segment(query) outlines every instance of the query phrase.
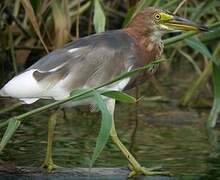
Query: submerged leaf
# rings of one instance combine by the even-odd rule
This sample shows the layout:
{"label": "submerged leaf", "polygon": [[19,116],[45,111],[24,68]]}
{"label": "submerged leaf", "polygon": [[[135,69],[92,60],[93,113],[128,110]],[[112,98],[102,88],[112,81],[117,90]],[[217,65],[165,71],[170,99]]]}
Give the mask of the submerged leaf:
{"label": "submerged leaf", "polygon": [[93,153],[91,162],[90,167],[92,167],[92,166],[99,155],[102,151],[106,144],[109,137],[110,132],[112,125],[112,116],[107,107],[101,96],[97,91],[93,91],[94,98],[99,109],[100,109],[102,117],[101,123],[101,127],[96,141],[96,146]]}
{"label": "submerged leaf", "polygon": [[106,19],[105,15],[99,0],[94,0],[94,13],[93,22],[96,33],[104,32],[105,31]]}
{"label": "submerged leaf", "polygon": [[137,100],[133,97],[123,92],[119,91],[107,91],[101,94],[104,96],[106,96],[116,100],[119,101],[127,103],[135,103],[136,101]]}
{"label": "submerged leaf", "polygon": [[21,122],[22,121],[17,120],[13,118],[9,120],[8,126],[4,134],[0,144],[0,151],[1,151],[3,150],[5,146],[8,142],[16,130],[19,126]]}

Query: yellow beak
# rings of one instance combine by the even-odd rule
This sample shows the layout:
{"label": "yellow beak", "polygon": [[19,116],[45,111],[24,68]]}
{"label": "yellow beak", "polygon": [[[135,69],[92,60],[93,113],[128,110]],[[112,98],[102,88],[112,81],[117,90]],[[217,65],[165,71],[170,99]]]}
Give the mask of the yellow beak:
{"label": "yellow beak", "polygon": [[198,24],[195,23],[187,19],[176,16],[173,16],[173,18],[171,20],[164,22],[164,24],[168,29],[169,30],[177,30],[194,31],[209,31],[207,26],[202,25]]}

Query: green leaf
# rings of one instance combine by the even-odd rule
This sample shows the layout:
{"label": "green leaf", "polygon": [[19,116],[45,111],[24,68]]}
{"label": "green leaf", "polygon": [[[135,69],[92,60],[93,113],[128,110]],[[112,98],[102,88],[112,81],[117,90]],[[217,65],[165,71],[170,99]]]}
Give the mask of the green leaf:
{"label": "green leaf", "polygon": [[216,60],[212,55],[206,46],[196,37],[191,37],[185,40],[188,46],[189,46],[195,50],[199,52],[206,57],[214,62],[214,63],[219,64]]}
{"label": "green leaf", "polygon": [[216,125],[216,121],[218,117],[218,115],[220,111],[220,67],[213,63],[213,78],[214,94],[214,99],[213,106],[208,118],[207,125],[209,127],[214,127]]}
{"label": "green leaf", "polygon": [[130,7],[132,8],[128,9],[127,13],[124,19],[124,21],[122,27],[125,27],[127,24],[128,26],[128,24],[131,20],[135,11],[135,7]]}
{"label": "green leaf", "polygon": [[206,32],[204,36],[201,37],[202,42],[207,43],[212,43],[216,41],[217,42],[219,42],[220,36],[220,23],[218,26],[212,29],[212,31],[208,32]]}
{"label": "green leaf", "polygon": [[[98,93],[102,95],[116,100],[119,101],[127,103],[135,103],[136,101],[137,100],[133,97],[125,93],[120,91],[116,91],[110,90],[111,91],[101,90],[96,90]],[[73,90],[70,95],[71,96],[77,96],[84,93],[85,92],[86,92],[90,89],[80,89],[82,90],[78,89],[80,90]],[[76,101],[77,101],[88,98],[95,96],[93,94],[93,92],[89,92],[91,93],[87,93],[79,97],[74,99]]]}
{"label": "green leaf", "polygon": [[93,91],[94,98],[99,109],[100,109],[102,117],[101,123],[101,127],[97,138],[96,145],[96,146],[93,153],[91,162],[90,167],[92,167],[92,166],[99,155],[102,151],[106,144],[109,137],[111,126],[112,128],[112,116],[108,109],[107,109],[106,105],[101,96],[97,91]]}
{"label": "green leaf", "polygon": [[192,17],[189,19],[193,20],[197,20],[196,21],[200,19],[201,16],[205,14],[209,11],[210,13],[212,10],[213,4],[214,4],[216,0],[207,0],[209,1],[205,1],[197,5],[196,9],[195,7],[193,14],[192,12]]}
{"label": "green leaf", "polygon": [[104,32],[105,31],[106,19],[105,15],[99,0],[94,0],[94,13],[93,22],[95,29],[96,33]]}
{"label": "green leaf", "polygon": [[[88,98],[93,96],[92,92],[86,93],[87,92],[91,89],[77,89],[73,90],[70,94],[70,98],[71,97],[75,96],[73,97],[77,96],[76,97],[80,95],[80,97],[73,99],[76,101]],[[84,95],[81,95],[82,94]]]}
{"label": "green leaf", "polygon": [[21,122],[22,121],[17,120],[13,118],[9,120],[7,129],[6,130],[1,141],[0,146],[0,151],[2,151],[3,150],[5,146],[8,142],[16,130],[19,126]]}
{"label": "green leaf", "polygon": [[211,59],[212,55],[211,54],[207,48],[198,38],[194,37],[189,37],[191,38],[188,38],[185,40],[188,46],[189,46],[195,50],[198,51],[203,55]]}
{"label": "green leaf", "polygon": [[135,103],[136,101],[137,100],[133,97],[123,92],[119,91],[107,91],[101,94],[104,96],[109,97],[118,101],[124,102],[127,103]]}

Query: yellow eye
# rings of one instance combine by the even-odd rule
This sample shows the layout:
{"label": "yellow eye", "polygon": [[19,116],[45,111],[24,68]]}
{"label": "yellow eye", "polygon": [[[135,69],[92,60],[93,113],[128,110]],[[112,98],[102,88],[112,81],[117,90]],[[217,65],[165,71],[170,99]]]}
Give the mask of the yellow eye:
{"label": "yellow eye", "polygon": [[161,19],[161,15],[159,13],[155,13],[154,15],[154,19],[158,21],[159,20]]}

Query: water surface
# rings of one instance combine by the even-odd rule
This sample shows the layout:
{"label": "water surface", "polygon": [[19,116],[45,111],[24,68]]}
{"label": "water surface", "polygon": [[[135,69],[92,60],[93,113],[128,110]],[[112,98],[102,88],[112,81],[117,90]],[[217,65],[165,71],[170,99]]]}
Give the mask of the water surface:
{"label": "water surface", "polygon": [[[143,100],[136,109],[136,105],[117,104],[115,119],[116,123],[116,127],[120,138],[142,165],[148,167],[162,165],[164,169],[170,171],[177,177],[197,179],[197,178],[214,179],[220,176],[220,148],[218,140],[220,133],[219,128],[208,131],[203,126],[208,111],[203,109],[198,111],[191,109],[179,109],[174,105],[166,103],[148,103]],[[99,113],[89,113],[88,108],[65,109],[65,119],[62,111],[57,121],[53,151],[53,159],[56,164],[63,167],[88,167],[89,162],[95,143],[95,139],[100,126]],[[25,121],[17,131],[1,156],[2,163],[13,163],[19,166],[40,166],[43,161],[45,153],[47,137],[47,120],[51,112],[44,112]],[[123,167],[127,166],[128,162],[118,150],[114,144],[109,139],[109,142],[95,164],[96,167]],[[19,114],[34,107],[27,106],[25,109],[18,108],[16,112],[7,114],[1,116],[1,122],[14,114]]]}

